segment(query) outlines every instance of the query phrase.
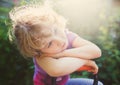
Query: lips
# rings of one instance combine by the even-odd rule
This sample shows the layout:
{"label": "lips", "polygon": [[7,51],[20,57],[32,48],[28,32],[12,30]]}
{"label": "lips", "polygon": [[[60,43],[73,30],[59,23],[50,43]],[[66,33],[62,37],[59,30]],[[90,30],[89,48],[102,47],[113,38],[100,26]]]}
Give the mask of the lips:
{"label": "lips", "polygon": [[68,44],[66,43],[65,42],[62,46],[63,49],[66,49]]}
{"label": "lips", "polygon": [[65,42],[62,46],[63,48],[65,46]]}

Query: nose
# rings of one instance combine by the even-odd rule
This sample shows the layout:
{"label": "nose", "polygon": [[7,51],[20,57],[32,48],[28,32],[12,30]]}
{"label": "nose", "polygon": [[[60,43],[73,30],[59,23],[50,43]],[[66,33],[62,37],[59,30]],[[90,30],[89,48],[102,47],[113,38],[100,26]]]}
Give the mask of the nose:
{"label": "nose", "polygon": [[65,41],[62,39],[56,39],[55,41],[57,44],[57,46],[62,47],[65,45]]}

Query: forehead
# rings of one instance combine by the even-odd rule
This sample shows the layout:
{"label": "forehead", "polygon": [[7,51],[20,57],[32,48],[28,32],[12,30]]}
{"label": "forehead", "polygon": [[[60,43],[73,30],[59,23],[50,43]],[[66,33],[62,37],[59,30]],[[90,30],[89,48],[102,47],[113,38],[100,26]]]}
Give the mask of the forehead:
{"label": "forehead", "polygon": [[50,26],[43,26],[41,29],[40,33],[38,34],[44,39],[42,40],[47,40],[45,41],[49,40],[48,41],[60,38],[63,34],[63,32],[66,33],[62,30],[64,29],[57,28],[53,26],[49,27]]}
{"label": "forehead", "polygon": [[38,37],[42,39],[44,39],[45,37],[45,39],[50,37],[54,34],[54,30],[52,28],[45,26],[43,26],[39,24],[35,25],[33,28],[32,26],[33,30],[31,30],[32,34],[34,34]]}
{"label": "forehead", "polygon": [[47,40],[47,41],[51,40],[54,36],[54,29],[49,27],[43,27],[40,33],[40,36],[44,39],[42,40]]}

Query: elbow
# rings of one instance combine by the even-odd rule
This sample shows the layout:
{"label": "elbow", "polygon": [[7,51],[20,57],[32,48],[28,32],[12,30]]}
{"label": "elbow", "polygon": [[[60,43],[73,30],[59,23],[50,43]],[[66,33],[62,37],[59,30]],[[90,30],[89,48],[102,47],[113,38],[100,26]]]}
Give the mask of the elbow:
{"label": "elbow", "polygon": [[58,77],[63,75],[60,74],[63,74],[59,71],[52,71],[54,72],[50,72],[47,74],[53,77]]}
{"label": "elbow", "polygon": [[91,53],[90,57],[91,55],[90,59],[93,59],[101,57],[102,53],[101,49],[97,46],[95,45],[93,45],[93,51],[92,49]]}
{"label": "elbow", "polygon": [[48,75],[49,75],[53,77],[57,77],[62,76],[64,75],[64,71],[61,69],[58,68],[60,67],[53,67],[55,68],[51,68],[49,71],[48,73],[47,71]]}
{"label": "elbow", "polygon": [[59,76],[58,73],[51,73],[47,75],[50,75],[48,76],[54,77],[58,77]]}
{"label": "elbow", "polygon": [[95,57],[97,58],[101,57],[102,53],[101,49],[97,47]]}

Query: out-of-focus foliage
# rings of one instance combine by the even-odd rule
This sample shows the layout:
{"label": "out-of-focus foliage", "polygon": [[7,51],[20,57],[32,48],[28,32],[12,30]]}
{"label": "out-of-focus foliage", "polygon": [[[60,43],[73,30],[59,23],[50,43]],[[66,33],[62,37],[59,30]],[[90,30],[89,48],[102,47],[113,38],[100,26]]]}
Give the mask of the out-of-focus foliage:
{"label": "out-of-focus foliage", "polygon": [[[96,61],[99,67],[99,80],[103,82],[104,84],[105,85],[119,85],[120,81],[120,67],[119,69],[120,65],[120,4],[118,7],[118,4],[116,8],[115,5],[111,10],[111,11],[107,16],[104,12],[102,15],[102,18],[103,22],[100,26],[98,31],[100,31],[96,34],[95,32],[95,36],[93,33],[94,36],[87,37],[91,40],[95,41],[96,44],[101,48],[102,52],[102,57],[98,59],[96,59]],[[86,73],[88,72],[84,72],[82,73],[78,73],[81,75],[79,76],[75,74],[72,75],[72,77],[91,77],[92,79],[92,74]]]}
{"label": "out-of-focus foliage", "polygon": [[117,75],[120,75],[120,67],[119,69],[120,65],[120,10],[119,12],[120,8],[118,6],[117,10],[113,11],[115,10],[113,8],[112,15],[108,17],[108,23],[105,25],[100,27],[101,35],[99,37],[99,44],[101,48],[103,53],[102,57],[99,61],[99,66],[101,67],[100,70],[100,75],[99,75],[102,80],[103,78],[103,80],[105,84],[106,85],[119,85],[120,81],[120,76]]}
{"label": "out-of-focus foliage", "polygon": [[10,9],[11,8],[4,7],[0,7],[0,84],[3,85],[33,85],[32,81],[33,71],[33,65],[31,61],[32,60],[26,60],[20,55],[15,46],[16,45],[14,45],[9,41],[7,33],[8,33],[8,29],[11,27],[10,22],[10,20],[8,18],[8,13]]}
{"label": "out-of-focus foliage", "polygon": [[[101,48],[102,52],[102,57],[98,59],[96,59],[96,61],[99,67],[99,80],[101,80],[104,84],[105,85],[119,85],[120,83],[120,67],[119,69],[120,65],[120,7],[116,7],[112,9],[110,15],[106,17],[104,16],[106,16],[104,13],[103,23],[104,23],[106,24],[102,24],[99,28],[99,32],[101,32],[95,36],[98,36],[93,38],[96,38],[96,40],[92,39],[92,35],[91,37],[91,40],[96,41],[95,43]],[[90,76],[91,78],[91,74],[84,72],[82,74],[81,72],[82,77],[85,77]],[[78,78],[78,75],[74,75],[76,74],[72,75],[72,77],[76,77],[77,76]]]}
{"label": "out-of-focus foliage", "polygon": [[[85,37],[89,38],[91,40],[95,43],[101,48],[102,52],[102,57],[96,60],[97,63],[100,68],[99,69],[99,80],[101,80],[104,84],[105,85],[119,85],[120,81],[120,59],[120,10],[119,12],[120,8],[118,6],[117,9],[119,11],[110,12],[113,13],[109,16],[105,18],[104,17],[105,15],[103,14],[103,23],[106,23],[101,25],[100,26],[97,33],[90,35],[89,36],[89,32],[87,33]],[[17,50],[15,45],[8,40],[8,35],[7,35],[9,27],[10,29],[11,27],[10,21],[8,17],[8,13],[12,6],[7,7],[0,5],[0,85],[33,85],[32,81],[33,73],[33,65],[32,60],[27,60],[22,57]],[[75,74],[77,73],[70,75],[73,77],[85,77],[87,78],[92,76],[92,74],[85,72],[81,72],[83,73],[78,73],[81,75]],[[81,29],[84,31],[87,29]],[[24,2],[21,3],[24,4]],[[3,4],[4,3],[0,3],[1,4]],[[77,33],[77,30],[76,31]]]}

